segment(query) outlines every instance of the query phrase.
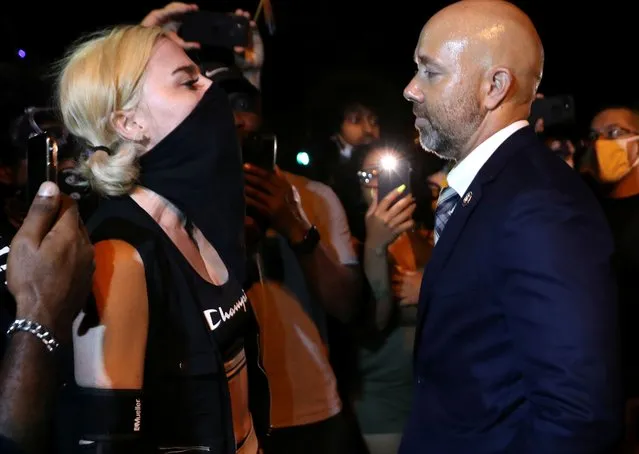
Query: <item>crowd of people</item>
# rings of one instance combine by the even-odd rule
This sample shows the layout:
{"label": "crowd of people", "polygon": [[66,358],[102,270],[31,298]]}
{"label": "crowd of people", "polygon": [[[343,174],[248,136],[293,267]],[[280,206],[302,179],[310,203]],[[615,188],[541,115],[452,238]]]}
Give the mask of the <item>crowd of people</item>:
{"label": "crowd of people", "polygon": [[[257,26],[251,21],[252,47],[234,49],[233,63],[197,60],[200,43],[183,41],[176,26],[184,14],[198,12],[197,5],[174,3],[149,13],[139,24],[116,26],[77,42],[60,62],[55,87],[57,120],[35,121],[32,108],[14,125],[0,162],[3,202],[0,254],[6,283],[0,306],[7,325],[0,374],[0,452],[5,453],[179,453],[202,452],[250,454],[342,453],[371,454],[611,454],[634,448],[639,361],[634,349],[638,259],[632,239],[639,206],[639,112],[628,106],[609,106],[592,119],[592,136],[583,154],[558,153],[551,135],[528,121],[544,70],[544,49],[533,22],[515,5],[501,0],[462,1],[447,6],[426,21],[413,54],[417,71],[402,93],[413,109],[418,140],[407,138],[403,153],[386,138],[375,103],[357,91],[340,100],[335,130],[308,149],[322,160],[281,167],[247,160],[248,150],[268,132],[262,117],[260,72],[265,54]],[[81,153],[61,161],[58,184],[44,181],[32,202],[22,198],[28,164],[24,153],[29,137],[43,132]],[[411,178],[382,194],[383,161],[389,157],[412,166]]]}

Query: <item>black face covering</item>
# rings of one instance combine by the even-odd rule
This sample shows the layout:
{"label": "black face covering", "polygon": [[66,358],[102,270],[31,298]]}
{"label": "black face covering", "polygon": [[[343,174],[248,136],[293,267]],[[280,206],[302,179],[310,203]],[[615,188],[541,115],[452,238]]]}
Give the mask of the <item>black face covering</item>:
{"label": "black face covering", "polygon": [[207,239],[216,249],[233,275],[243,283],[245,274],[244,231],[244,195],[242,161],[232,113],[226,93],[213,83],[190,115],[166,137],[140,159],[140,184],[166,198],[184,213],[188,220],[198,227]]}

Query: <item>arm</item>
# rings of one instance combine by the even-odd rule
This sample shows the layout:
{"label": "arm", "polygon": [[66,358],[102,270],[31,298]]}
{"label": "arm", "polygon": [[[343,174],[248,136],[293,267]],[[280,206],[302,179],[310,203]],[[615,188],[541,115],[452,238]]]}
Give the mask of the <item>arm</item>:
{"label": "arm", "polygon": [[[356,257],[351,241],[351,234],[343,207],[334,192],[327,186],[312,182],[308,187],[317,198],[315,205],[318,212],[318,220],[316,225],[320,234],[320,242],[311,254],[296,254],[311,291],[327,312],[343,322],[348,322],[356,312],[360,296],[362,282]],[[294,244],[303,240],[311,225],[304,215],[292,228],[288,239]]]}
{"label": "arm", "polygon": [[392,191],[378,204],[376,200],[372,202],[366,214],[366,237],[364,251],[364,270],[373,294],[375,328],[380,331],[385,329],[389,322],[394,308],[394,297],[391,284],[388,247],[401,233],[411,229],[415,225],[412,216],[415,209],[414,199],[410,195],[394,203],[404,189],[400,191]]}
{"label": "arm", "polygon": [[372,294],[374,309],[374,322],[377,330],[381,331],[385,329],[392,315],[394,299],[391,284],[389,265],[388,247],[379,248],[375,245],[370,243],[367,238],[364,248],[364,272],[370,286]]}
{"label": "arm", "polygon": [[95,256],[96,270],[93,282],[93,290],[98,316],[97,326],[86,327],[89,318],[84,312],[76,319],[74,333],[75,370],[76,380],[79,386],[91,388],[136,390],[142,387],[148,323],[148,302],[144,266],[136,248],[120,240],[108,240],[97,243],[95,247]]}
{"label": "arm", "polygon": [[[68,198],[61,198],[57,187],[50,183],[45,183],[36,197],[22,226],[13,240],[7,266],[7,284],[16,301],[17,318],[38,323],[51,332],[55,340],[62,344],[67,343],[71,335],[71,323],[75,315],[86,301],[90,286],[92,272],[93,250],[85,229],[81,224],[76,205]],[[43,342],[31,333],[18,331],[12,335],[0,374],[0,437],[3,451],[10,450],[39,453],[47,448],[41,444],[46,439],[57,382],[57,366],[54,353],[48,351]]]}
{"label": "arm", "polygon": [[[352,317],[359,293],[360,287],[357,283],[357,273],[351,266],[341,264],[340,259],[349,260],[349,256],[354,257],[349,241],[344,241],[343,237],[348,231],[343,210],[335,198],[323,214],[326,220],[330,218],[329,227],[320,232],[321,240],[311,253],[303,254],[298,253],[297,257],[306,277],[306,281],[311,291],[330,314],[345,322]],[[271,227],[293,244],[300,243],[304,238],[312,225],[303,210],[298,192],[279,169],[273,172],[269,172],[249,164],[245,164],[245,189],[247,205],[253,207],[270,221]],[[336,246],[330,242],[335,238],[339,238]],[[335,206],[342,210],[336,215]]]}
{"label": "arm", "polygon": [[502,268],[503,289],[500,299],[521,365],[530,408],[529,415],[509,452],[560,454],[602,453],[611,447],[619,435],[622,411],[617,395],[619,386],[616,359],[616,330],[615,289],[610,261],[612,242],[603,218],[595,209],[557,192],[541,191],[518,198],[515,202],[495,259]]}
{"label": "arm", "polygon": [[[46,433],[58,385],[57,378],[58,368],[53,354],[49,352],[38,338],[30,333],[21,332],[14,334],[9,344],[3,363],[3,368],[0,377],[1,390],[0,397],[0,433],[14,441],[16,445],[24,448],[26,452],[41,452],[42,434]],[[34,312],[34,317],[39,315]]]}

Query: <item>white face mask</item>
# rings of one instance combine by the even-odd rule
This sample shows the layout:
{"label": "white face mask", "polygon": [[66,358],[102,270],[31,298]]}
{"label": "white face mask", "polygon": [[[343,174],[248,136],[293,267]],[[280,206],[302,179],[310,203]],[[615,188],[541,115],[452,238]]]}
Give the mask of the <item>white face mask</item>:
{"label": "white face mask", "polygon": [[631,164],[628,154],[628,145],[639,140],[639,135],[629,137],[620,139],[598,139],[595,143],[595,150],[598,162],[599,170],[599,178],[602,183],[614,183],[618,182],[628,175],[639,163],[639,156]]}

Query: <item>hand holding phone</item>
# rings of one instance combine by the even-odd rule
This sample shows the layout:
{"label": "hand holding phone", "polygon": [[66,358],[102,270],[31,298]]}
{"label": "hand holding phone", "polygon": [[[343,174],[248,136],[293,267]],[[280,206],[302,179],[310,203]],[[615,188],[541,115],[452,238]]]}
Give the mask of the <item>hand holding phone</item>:
{"label": "hand holding phone", "polygon": [[402,198],[411,193],[411,176],[412,170],[408,161],[397,157],[391,154],[381,156],[377,175],[378,181],[378,193],[377,200],[379,204],[389,193],[403,185],[405,188]]}
{"label": "hand holding phone", "polygon": [[402,185],[390,192],[378,202],[374,200],[371,204],[366,214],[366,236],[365,245],[366,249],[375,251],[379,254],[394,241],[401,234],[413,228],[415,224],[412,217],[416,207],[414,198],[408,193],[406,185]]}
{"label": "hand holding phone", "polygon": [[575,110],[573,97],[570,95],[557,95],[559,96],[542,97],[535,99],[531,106],[531,113],[529,119],[530,124],[535,125],[538,120],[542,118],[544,128],[559,125],[570,125],[575,123]]}
{"label": "hand holding phone", "polygon": [[270,172],[274,171],[277,159],[277,137],[273,134],[261,133],[252,135],[245,140],[242,146],[243,159],[244,163],[252,164],[260,168]]}

